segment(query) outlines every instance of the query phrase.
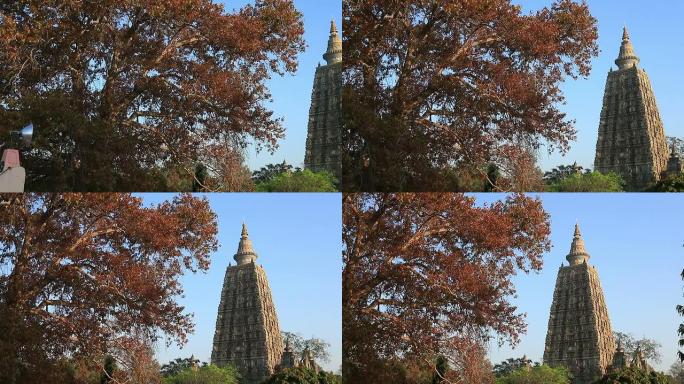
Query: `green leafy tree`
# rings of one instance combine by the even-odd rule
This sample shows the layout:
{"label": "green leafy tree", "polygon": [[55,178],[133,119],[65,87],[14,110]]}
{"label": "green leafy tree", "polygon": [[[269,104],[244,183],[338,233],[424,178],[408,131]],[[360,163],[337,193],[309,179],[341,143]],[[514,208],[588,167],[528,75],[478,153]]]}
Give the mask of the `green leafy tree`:
{"label": "green leafy tree", "polygon": [[627,368],[624,368],[616,372],[605,375],[600,379],[594,382],[594,384],[618,384],[622,383],[629,384],[675,384],[674,379],[670,376],[658,372],[641,370],[634,367]]}
{"label": "green leafy tree", "polygon": [[645,359],[658,363],[661,361],[661,356],[660,349],[663,346],[655,340],[646,338],[636,339],[631,333],[614,332],[614,337],[617,343],[619,342],[627,355],[632,356],[638,347],[640,349]]}
{"label": "green leafy tree", "polygon": [[[494,365],[493,372],[496,377],[502,377],[508,375],[514,371],[515,371],[526,366],[532,366],[532,361],[525,356],[519,358],[510,358],[498,364]],[[539,365],[539,363],[535,363],[535,367]]]}
{"label": "green leafy tree", "polygon": [[560,367],[553,368],[546,365],[539,365],[541,366],[529,367],[522,367],[506,375],[496,379],[496,384],[570,384],[571,382],[569,373],[566,368]]}
{"label": "green leafy tree", "polygon": [[565,178],[572,175],[577,174],[588,173],[592,171],[586,170],[575,162],[571,165],[560,165],[554,168],[550,171],[544,174],[544,179],[547,184],[551,184],[556,183]]}
{"label": "green leafy tree", "polygon": [[604,174],[595,171],[588,173],[575,173],[561,179],[548,185],[548,191],[553,192],[622,192],[624,183],[619,175],[613,172]]}
{"label": "green leafy tree", "polygon": [[661,180],[651,187],[646,190],[652,192],[684,192],[684,173],[679,175],[671,176],[665,178]]}
{"label": "green leafy tree", "polygon": [[261,192],[337,192],[335,179],[331,173],[324,171],[315,173],[307,169],[291,172],[287,171],[273,177],[269,180],[256,185],[256,191]]}
{"label": "green leafy tree", "polygon": [[[199,365],[200,361],[191,356],[190,358],[177,358],[173,360],[166,364],[162,365],[160,371],[163,377],[168,377],[173,376],[183,371],[191,368],[195,365]],[[206,366],[206,362],[201,365]]]}
{"label": "green leafy tree", "polygon": [[230,365],[223,367],[218,367],[214,365],[206,365],[195,369],[188,368],[164,379],[164,384],[239,384],[239,374],[234,366]]}
{"label": "green leafy tree", "polygon": [[300,171],[300,168],[295,168],[290,164],[285,161],[281,163],[277,164],[268,164],[262,167],[258,170],[253,172],[252,177],[253,182],[258,184],[259,183],[267,182],[283,173],[287,172],[291,172]]}
{"label": "green leafy tree", "polygon": [[263,382],[263,384],[341,384],[341,376],[331,373],[323,371],[318,372],[318,373],[312,370],[301,367],[297,367],[295,368],[291,368],[285,369],[271,376],[270,378]]}

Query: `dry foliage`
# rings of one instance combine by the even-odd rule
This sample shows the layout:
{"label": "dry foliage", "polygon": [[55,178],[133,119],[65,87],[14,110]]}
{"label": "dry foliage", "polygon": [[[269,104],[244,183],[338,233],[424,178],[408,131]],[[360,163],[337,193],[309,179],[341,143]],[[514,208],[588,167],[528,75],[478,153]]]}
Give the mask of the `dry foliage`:
{"label": "dry foliage", "polygon": [[4,132],[32,120],[39,131],[34,150],[26,152],[26,165],[29,172],[28,187],[34,190],[68,190],[135,191],[164,188],[159,173],[168,168],[184,167],[191,178],[195,164],[217,156],[215,145],[226,145],[226,152],[244,148],[250,141],[260,148],[275,149],[284,132],[281,120],[274,118],[266,103],[272,98],[265,84],[271,76],[296,72],[298,55],[304,49],[302,16],[290,0],[261,0],[230,13],[225,11],[222,5],[210,0],[105,0],[97,1],[63,0],[58,1],[23,0],[1,2],[0,7],[0,119]]}
{"label": "dry foliage", "polygon": [[0,381],[7,382],[27,374],[39,381],[45,367],[64,357],[102,363],[102,356],[108,353],[134,353],[139,343],[152,343],[165,334],[168,343],[174,342],[182,345],[193,330],[192,315],[184,312],[184,308],[176,303],[176,298],[184,292],[178,278],[186,271],[203,271],[209,268],[209,255],[218,248],[216,218],[206,200],[186,195],[180,195],[156,206],[143,206],[141,199],[127,194],[24,194],[1,196],[0,217],[0,317]]}
{"label": "dry foliage", "polygon": [[409,361],[433,371],[436,355],[446,356],[462,378],[483,373],[480,365],[470,363],[484,356],[480,348],[493,332],[502,340],[514,345],[525,328],[524,318],[508,300],[516,292],[510,278],[519,271],[539,271],[542,265],[542,255],[550,249],[550,229],[548,217],[539,201],[517,194],[491,204],[477,205],[474,198],[459,194],[424,193],[420,194],[349,194],[343,196],[343,376],[351,382],[381,382],[388,365],[397,360]]}
{"label": "dry foliage", "polygon": [[500,148],[522,142],[532,144],[535,150],[545,143],[564,152],[575,135],[573,124],[558,108],[564,98],[559,86],[564,77],[588,76],[592,57],[598,54],[596,21],[590,14],[588,5],[570,0],[556,0],[551,6],[530,14],[523,14],[520,7],[507,0],[440,1],[436,0],[349,0],[343,2],[344,51],[343,91],[343,186],[346,191],[427,191],[442,190],[439,177],[448,167],[477,168],[503,157]]}

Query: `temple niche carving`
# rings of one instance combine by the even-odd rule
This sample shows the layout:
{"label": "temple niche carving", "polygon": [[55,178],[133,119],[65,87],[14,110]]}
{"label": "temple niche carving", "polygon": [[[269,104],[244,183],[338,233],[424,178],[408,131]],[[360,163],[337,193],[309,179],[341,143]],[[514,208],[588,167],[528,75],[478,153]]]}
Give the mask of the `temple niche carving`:
{"label": "temple niche carving", "polygon": [[[679,164],[676,159],[671,159],[662,121],[659,112],[652,86],[647,74],[639,65],[640,59],[636,54],[625,26],[619,55],[615,62],[619,69],[608,72],[599,126],[594,166],[596,171],[603,173],[614,172],[620,175],[625,182],[627,190],[642,190],[659,181],[666,171],[672,172]],[[672,162],[668,168],[668,161]]]}
{"label": "temple niche carving", "polygon": [[327,50],[323,57],[326,61],[326,65],[318,66],[315,73],[309,116],[304,167],[315,172],[328,171],[339,179],[341,174],[341,159],[340,155],[341,145],[340,119],[341,109],[341,82],[342,60],[342,42],[334,22],[331,22],[330,35]]}

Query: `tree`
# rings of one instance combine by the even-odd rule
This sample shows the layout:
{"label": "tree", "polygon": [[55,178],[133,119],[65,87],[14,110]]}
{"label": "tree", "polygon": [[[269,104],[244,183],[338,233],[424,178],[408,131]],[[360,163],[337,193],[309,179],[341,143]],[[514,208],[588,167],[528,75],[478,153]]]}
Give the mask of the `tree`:
{"label": "tree", "polygon": [[119,384],[127,383],[136,384],[162,384],[162,378],[159,364],[154,357],[154,351],[149,342],[142,341],[138,338],[132,337],[122,343],[115,355],[122,369],[117,370],[113,376],[115,379],[112,383]]}
{"label": "tree", "polygon": [[559,182],[564,179],[573,175],[592,172],[588,169],[586,170],[575,162],[571,165],[561,165],[552,169],[544,174],[544,181],[548,184],[554,184]]}
{"label": "tree", "polygon": [[478,205],[474,198],[459,194],[345,194],[343,200],[343,375],[349,382],[391,382],[384,377],[395,360],[406,366],[413,364],[435,373],[435,358],[441,355],[447,357],[454,374],[462,374],[474,359],[484,360],[483,344],[494,334],[514,345],[525,328],[523,317],[507,299],[516,292],[510,278],[517,271],[538,271],[542,265],[542,256],[550,247],[548,217],[539,201],[520,195],[512,195],[503,201]]}
{"label": "tree", "polygon": [[305,339],[298,333],[296,333],[281,331],[282,338],[288,341],[290,346],[295,354],[296,355],[301,355],[304,350],[308,348],[313,358],[318,361],[327,362],[330,360],[329,350],[330,344],[324,340],[313,337],[309,339]]}
{"label": "tree", "polygon": [[624,183],[619,175],[613,172],[603,174],[595,171],[588,173],[574,173],[548,186],[548,191],[559,192],[622,192]]}
{"label": "tree", "polygon": [[291,172],[287,171],[273,177],[269,180],[256,185],[256,191],[261,192],[336,192],[335,180],[332,174],[326,171],[323,171],[315,173],[307,169]]}
{"label": "tree", "polygon": [[508,152],[540,148],[543,142],[564,153],[575,136],[574,124],[557,108],[565,99],[558,85],[567,77],[589,76],[592,57],[597,56],[597,22],[590,14],[588,5],[570,0],[555,0],[551,6],[529,14],[522,14],[521,7],[508,0],[442,2],[435,0],[350,0],[343,2],[344,62],[342,97],[343,184],[346,191],[435,191],[440,182],[434,177],[445,166],[457,164],[463,168],[479,168],[489,163],[499,163]]}
{"label": "tree", "polygon": [[110,383],[113,377],[114,373],[117,368],[115,359],[111,355],[107,355],[104,362],[103,371],[100,377],[100,384],[106,384]]}
{"label": "tree", "polygon": [[514,150],[500,162],[507,175],[507,181],[499,183],[503,186],[500,189],[504,191],[524,192],[539,191],[544,191],[545,187],[542,170],[536,165],[536,156],[529,150],[521,150],[523,151]]}
{"label": "tree", "polygon": [[[681,323],[678,328],[678,334],[679,338],[678,342],[679,348],[684,347],[684,323]],[[684,316],[684,305],[677,305],[676,308],[677,312],[680,316]],[[680,361],[684,362],[684,354],[682,351],[678,350],[677,354]],[[682,270],[681,275],[680,275],[684,281],[684,270]]]}
{"label": "tree", "polygon": [[443,384],[449,370],[449,362],[445,357],[441,355],[437,357],[435,364],[435,372],[433,376],[431,384]]}
{"label": "tree", "polygon": [[194,176],[193,184],[192,188],[192,192],[204,192],[206,180],[208,175],[207,174],[207,169],[205,165],[200,163],[196,165]]}
{"label": "tree", "polygon": [[41,368],[64,356],[94,361],[102,368],[105,353],[127,351],[141,343],[154,343],[163,333],[169,341],[182,345],[193,328],[192,317],[174,300],[184,292],[178,278],[186,271],[203,271],[209,269],[209,255],[217,249],[217,231],[216,218],[207,201],[190,195],[180,195],[158,205],[144,206],[142,199],[126,194],[28,194],[0,196],[0,284],[0,382],[18,383],[27,374],[33,382],[49,382],[41,379]]}
{"label": "tree", "polygon": [[240,376],[234,366],[230,365],[226,366],[220,368],[214,365],[208,365],[193,369],[186,369],[172,376],[166,377],[164,380],[164,384],[239,384],[239,380]]}
{"label": "tree", "polygon": [[644,358],[656,363],[661,363],[661,356],[660,349],[662,345],[653,339],[643,338],[637,340],[631,333],[613,332],[616,343],[621,344],[627,356],[632,356],[638,348],[640,349]]}
{"label": "tree", "polygon": [[684,364],[680,361],[675,361],[671,366],[668,373],[674,378],[674,382],[677,384],[684,384]]}
{"label": "tree", "polygon": [[300,171],[302,168],[295,168],[291,165],[284,161],[282,163],[276,164],[268,164],[262,167],[258,170],[253,172],[252,179],[256,185],[257,184],[267,182],[271,180],[279,175],[283,173],[290,172]]}
{"label": "tree", "polygon": [[273,375],[262,384],[341,384],[342,382],[341,377],[324,371],[317,372],[301,367],[294,368],[287,368]]}
{"label": "tree", "polygon": [[[524,367],[531,367],[533,361],[524,356],[520,358],[510,358],[498,364],[494,365],[493,370],[494,375],[497,377],[507,376],[514,371],[518,370]],[[535,363],[535,366],[539,366],[539,363]]]}
{"label": "tree", "polygon": [[156,182],[165,169],[181,167],[190,180],[197,162],[205,163],[212,174],[226,171],[220,167],[211,170],[212,161],[243,149],[251,142],[259,149],[274,150],[284,134],[282,123],[266,106],[271,99],[266,83],[268,79],[297,71],[297,55],[304,50],[302,15],[295,8],[291,0],[261,0],[228,13],[222,5],[210,0],[186,0],[168,1],[106,0],[94,2],[66,1],[56,4],[37,0],[19,0],[0,4],[0,132],[4,135],[27,121],[33,121],[39,130],[32,150],[25,152],[25,166],[28,170],[27,189],[34,190],[142,191],[161,187]]}
{"label": "tree", "polygon": [[671,152],[680,155],[684,154],[684,139],[681,138],[668,136],[666,139],[670,148]]}
{"label": "tree", "polygon": [[684,192],[684,174],[680,174],[678,175],[674,175],[663,178],[651,187],[646,190],[652,192]]}
{"label": "tree", "polygon": [[628,367],[612,373],[605,375],[600,379],[595,382],[595,384],[613,384],[617,383],[634,384],[674,384],[673,378],[658,372],[641,370],[634,367]]}
{"label": "tree", "polygon": [[501,377],[497,377],[496,384],[570,384],[571,382],[569,373],[567,369],[562,367],[557,367],[553,368],[546,365],[541,365],[533,367],[526,367],[520,368]]}
{"label": "tree", "polygon": [[[160,371],[163,377],[173,376],[179,373],[196,365],[200,365],[200,361],[192,356],[188,358],[177,358],[173,360],[166,364],[162,365]],[[203,365],[207,365],[204,362]]]}

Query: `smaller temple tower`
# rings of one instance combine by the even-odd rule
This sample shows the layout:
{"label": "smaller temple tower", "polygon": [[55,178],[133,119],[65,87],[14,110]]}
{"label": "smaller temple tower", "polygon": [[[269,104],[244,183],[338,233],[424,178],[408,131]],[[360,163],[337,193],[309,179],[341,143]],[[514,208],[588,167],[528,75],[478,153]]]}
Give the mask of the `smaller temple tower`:
{"label": "smaller temple tower", "polygon": [[640,59],[636,54],[626,27],[623,32],[622,42],[619,55],[615,62],[618,67],[616,71],[611,70],[607,78],[599,126],[594,166],[596,171],[603,173],[614,172],[622,176],[628,190],[641,190],[658,181],[668,165],[669,152],[663,126],[650,80],[644,70],[638,66]]}
{"label": "smaller temple tower", "polygon": [[327,64],[322,66],[318,66],[315,73],[309,116],[305,158],[304,164],[306,168],[316,172],[327,170],[339,179],[341,175],[341,133],[340,126],[341,102],[342,41],[332,20],[327,50],[323,56]]}
{"label": "smaller temple tower", "polygon": [[573,384],[588,384],[604,375],[613,361],[615,345],[606,305],[597,270],[588,263],[590,256],[586,249],[578,225],[576,225],[570,251],[566,258],[570,266],[561,266],[558,272],[549,318],[543,362],[553,367],[562,366],[568,369],[573,376]]}
{"label": "smaller temple tower", "polygon": [[611,371],[616,372],[624,368],[629,367],[629,362],[625,356],[625,353],[620,342],[619,341],[616,350],[613,356],[613,360],[610,369]]}
{"label": "smaller temple tower", "polygon": [[234,258],[238,265],[227,267],[218,312],[211,359],[211,363],[220,366],[233,363],[242,377],[240,382],[246,384],[259,384],[273,374],[280,361],[283,349],[283,343],[267,277],[263,268],[255,263],[257,255],[248,236],[247,227],[243,224],[240,242]]}
{"label": "smaller temple tower", "polygon": [[293,368],[297,366],[297,362],[295,358],[294,352],[292,348],[289,339],[286,341],[285,348],[282,355],[281,360],[280,369]]}

